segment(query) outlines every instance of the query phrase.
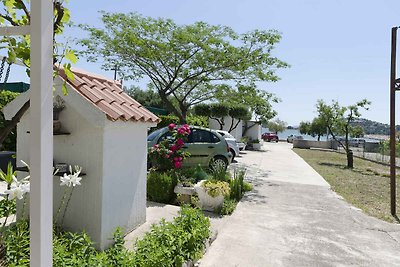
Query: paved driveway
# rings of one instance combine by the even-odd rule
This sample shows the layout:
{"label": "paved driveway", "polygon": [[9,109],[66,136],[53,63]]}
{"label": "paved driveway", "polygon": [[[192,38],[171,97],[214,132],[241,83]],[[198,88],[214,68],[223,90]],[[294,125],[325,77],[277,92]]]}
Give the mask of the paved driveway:
{"label": "paved driveway", "polygon": [[246,155],[237,159],[239,165],[247,168],[248,177],[254,185],[254,191],[247,195],[239,205],[233,215],[225,220],[224,226],[219,228],[219,235],[200,262],[200,267],[213,266],[223,267],[236,266],[356,266],[400,266],[400,226],[384,222],[366,215],[359,210],[348,204],[332,191],[323,178],[291,150],[291,145],[284,143],[268,143],[264,145],[265,152],[255,152],[246,151]]}

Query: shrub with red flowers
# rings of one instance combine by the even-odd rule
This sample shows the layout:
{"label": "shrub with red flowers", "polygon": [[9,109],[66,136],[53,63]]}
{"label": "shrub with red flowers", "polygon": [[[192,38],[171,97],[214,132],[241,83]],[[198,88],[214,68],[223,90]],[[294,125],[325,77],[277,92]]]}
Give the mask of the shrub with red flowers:
{"label": "shrub with red flowers", "polygon": [[181,168],[184,159],[190,156],[190,153],[183,151],[182,148],[188,135],[190,134],[190,127],[186,124],[181,126],[177,128],[175,124],[171,124],[167,127],[171,133],[172,139],[166,139],[155,145],[149,150],[149,156],[151,161],[155,168],[159,170],[166,170],[177,169]]}

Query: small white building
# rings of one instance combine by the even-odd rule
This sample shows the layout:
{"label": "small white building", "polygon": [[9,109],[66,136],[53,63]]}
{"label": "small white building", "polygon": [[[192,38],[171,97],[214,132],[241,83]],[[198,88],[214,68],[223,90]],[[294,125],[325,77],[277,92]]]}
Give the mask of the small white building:
{"label": "small white building", "polygon": [[[242,121],[238,122],[237,118],[236,120],[235,118],[233,121],[233,126],[237,125],[235,129],[230,132],[230,134],[236,138],[238,140],[240,140],[242,136]],[[223,118],[224,120],[224,125],[222,130],[227,131],[228,131],[232,123],[232,118],[229,116],[227,116]],[[209,128],[212,129],[220,130],[220,125],[218,121],[214,119],[210,118],[209,121]]]}
{"label": "small white building", "polygon": [[[61,132],[54,136],[54,164],[63,163],[82,166],[85,175],[81,181],[82,185],[75,188],[64,220],[63,227],[68,230],[77,231],[85,230],[100,249],[106,249],[112,242],[112,235],[116,227],[121,226],[127,233],[146,221],[146,177],[147,155],[147,129],[159,123],[159,118],[147,110],[123,91],[120,83],[103,77],[78,70],[72,70],[75,76],[73,81],[68,80],[61,70],[61,76],[55,79],[55,89],[54,96],[59,95],[65,102],[65,108],[58,117],[62,124]],[[17,163],[23,160],[29,163],[29,144],[30,124],[33,120],[28,109],[17,126]],[[6,119],[11,119],[29,98],[29,91],[22,94],[3,109]],[[60,178],[55,176],[53,184],[54,190],[54,215],[57,211],[65,189],[60,186]],[[62,93],[62,84],[67,81],[68,96]]]}
{"label": "small white building", "polygon": [[262,141],[261,137],[262,131],[262,126],[260,122],[254,121],[247,121],[246,124],[243,125],[243,127],[247,127],[248,129],[245,134],[245,136],[249,137],[252,140],[258,140]]}

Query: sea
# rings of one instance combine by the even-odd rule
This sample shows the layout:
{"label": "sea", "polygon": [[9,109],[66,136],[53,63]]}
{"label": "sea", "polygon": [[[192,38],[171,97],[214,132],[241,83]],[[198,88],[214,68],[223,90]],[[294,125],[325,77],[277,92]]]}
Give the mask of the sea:
{"label": "sea", "polygon": [[[300,133],[298,129],[286,129],[282,132],[279,132],[278,134],[279,140],[286,140],[288,136],[292,135],[301,136],[302,136],[304,140],[311,140],[316,141],[318,137],[314,137],[310,135],[302,134]],[[385,140],[384,136],[365,136],[363,139],[370,142],[375,142],[381,140]],[[320,137],[320,141],[325,141],[327,140],[327,136],[325,135],[324,135]],[[264,128],[263,126],[262,131],[262,133],[269,132],[268,128]]]}
{"label": "sea", "polygon": [[[317,137],[313,137],[310,135],[301,134],[298,129],[286,129],[282,132],[279,132],[278,135],[279,139],[282,140],[286,140],[288,136],[292,135],[301,136],[305,139],[303,140],[317,140]],[[262,128],[262,133],[269,132],[268,128]],[[326,139],[326,134],[325,136],[321,136],[320,140],[323,141],[327,140]]]}

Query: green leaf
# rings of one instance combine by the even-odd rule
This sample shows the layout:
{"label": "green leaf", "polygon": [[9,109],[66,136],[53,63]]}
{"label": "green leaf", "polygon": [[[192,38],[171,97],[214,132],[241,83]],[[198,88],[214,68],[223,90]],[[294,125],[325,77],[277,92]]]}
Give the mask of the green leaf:
{"label": "green leaf", "polygon": [[71,70],[71,64],[67,63],[69,64],[64,64],[64,71],[68,79],[72,81],[74,80],[74,75]]}
{"label": "green leaf", "polygon": [[68,95],[68,90],[66,84],[66,83],[65,81],[62,85],[62,91],[65,96]]}
{"label": "green leaf", "polygon": [[65,54],[66,59],[68,59],[71,63],[76,64],[78,60],[77,56],[76,56],[74,51],[72,50],[67,50]]}

